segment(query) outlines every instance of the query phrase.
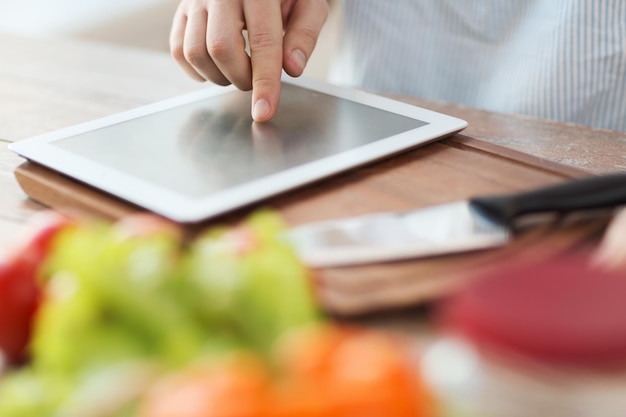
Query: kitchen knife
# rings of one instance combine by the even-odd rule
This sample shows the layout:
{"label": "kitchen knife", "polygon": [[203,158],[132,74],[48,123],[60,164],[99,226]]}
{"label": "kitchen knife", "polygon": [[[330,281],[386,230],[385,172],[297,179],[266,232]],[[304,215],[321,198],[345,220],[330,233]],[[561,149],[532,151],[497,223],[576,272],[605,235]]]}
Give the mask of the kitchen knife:
{"label": "kitchen knife", "polygon": [[618,206],[626,203],[626,174],[611,174],[580,179],[530,191],[506,195],[486,196],[404,212],[389,212],[303,224],[288,230],[286,237],[294,246],[302,261],[311,267],[324,267],[350,265],[438,255],[489,248],[502,245],[510,240],[515,230],[516,222],[523,216],[534,213],[562,213]]}

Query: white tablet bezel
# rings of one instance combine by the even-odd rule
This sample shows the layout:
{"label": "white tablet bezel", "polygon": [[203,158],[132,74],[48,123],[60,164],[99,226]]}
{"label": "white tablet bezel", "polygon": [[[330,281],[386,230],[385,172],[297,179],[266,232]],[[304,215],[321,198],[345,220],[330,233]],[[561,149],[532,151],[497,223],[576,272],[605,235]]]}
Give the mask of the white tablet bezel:
{"label": "white tablet bezel", "polygon": [[191,197],[174,192],[50,144],[56,141],[83,133],[199,100],[230,92],[236,88],[215,86],[88,122],[11,143],[8,147],[20,156],[178,222],[187,223],[199,222],[260,200],[372,161],[398,153],[455,133],[465,128],[468,123],[460,119],[359,90],[341,87],[318,80],[307,78],[291,78],[284,75],[283,82],[291,84],[426,122],[426,125],[349,150],[301,165],[199,198]]}

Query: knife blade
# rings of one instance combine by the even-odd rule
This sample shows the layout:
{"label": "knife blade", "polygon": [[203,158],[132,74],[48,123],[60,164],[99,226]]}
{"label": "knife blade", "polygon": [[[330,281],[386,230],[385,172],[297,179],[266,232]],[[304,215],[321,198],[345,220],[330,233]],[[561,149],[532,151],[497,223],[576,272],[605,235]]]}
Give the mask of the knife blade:
{"label": "knife blade", "polygon": [[506,244],[514,236],[516,223],[526,215],[537,213],[563,213],[613,207],[626,204],[626,174],[611,174],[566,181],[555,185],[523,192],[501,195],[480,196],[460,201],[427,207],[405,212],[387,212],[308,223],[288,229],[285,237],[293,246],[302,261],[312,267],[342,266],[432,256],[492,248]]}

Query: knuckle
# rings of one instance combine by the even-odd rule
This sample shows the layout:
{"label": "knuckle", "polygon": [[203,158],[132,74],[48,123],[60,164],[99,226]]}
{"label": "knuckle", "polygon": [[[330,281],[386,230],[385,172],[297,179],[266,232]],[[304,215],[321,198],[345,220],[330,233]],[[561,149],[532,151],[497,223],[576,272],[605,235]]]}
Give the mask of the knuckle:
{"label": "knuckle", "polygon": [[185,60],[185,56],[183,46],[181,43],[175,43],[177,44],[172,43],[170,47],[170,51],[171,55],[176,62],[180,62]]}
{"label": "knuckle", "polygon": [[208,53],[214,60],[221,61],[225,60],[231,56],[233,52],[234,48],[233,43],[227,39],[223,37],[208,39],[206,47]]}
{"label": "knuckle", "polygon": [[303,42],[311,47],[313,47],[317,42],[319,35],[318,31],[310,27],[303,26],[296,30],[296,36]]}
{"label": "knuckle", "polygon": [[184,59],[192,65],[196,65],[204,63],[206,60],[206,56],[207,52],[204,46],[199,44],[193,44],[191,45],[187,45],[183,49],[183,53]]}
{"label": "knuckle", "polygon": [[328,0],[318,0],[318,8],[319,10],[323,15],[324,20],[326,20],[328,16],[330,10],[330,6]]}

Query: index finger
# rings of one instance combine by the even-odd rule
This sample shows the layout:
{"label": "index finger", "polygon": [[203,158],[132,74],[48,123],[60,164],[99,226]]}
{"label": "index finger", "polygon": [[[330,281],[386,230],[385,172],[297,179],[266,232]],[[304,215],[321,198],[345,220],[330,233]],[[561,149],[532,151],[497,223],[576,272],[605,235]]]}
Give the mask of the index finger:
{"label": "index finger", "polygon": [[280,97],[280,82],[282,70],[283,42],[283,26],[280,0],[244,0],[244,12],[248,34],[250,49],[252,72],[252,116],[257,121],[266,121],[272,118],[276,111]]}

